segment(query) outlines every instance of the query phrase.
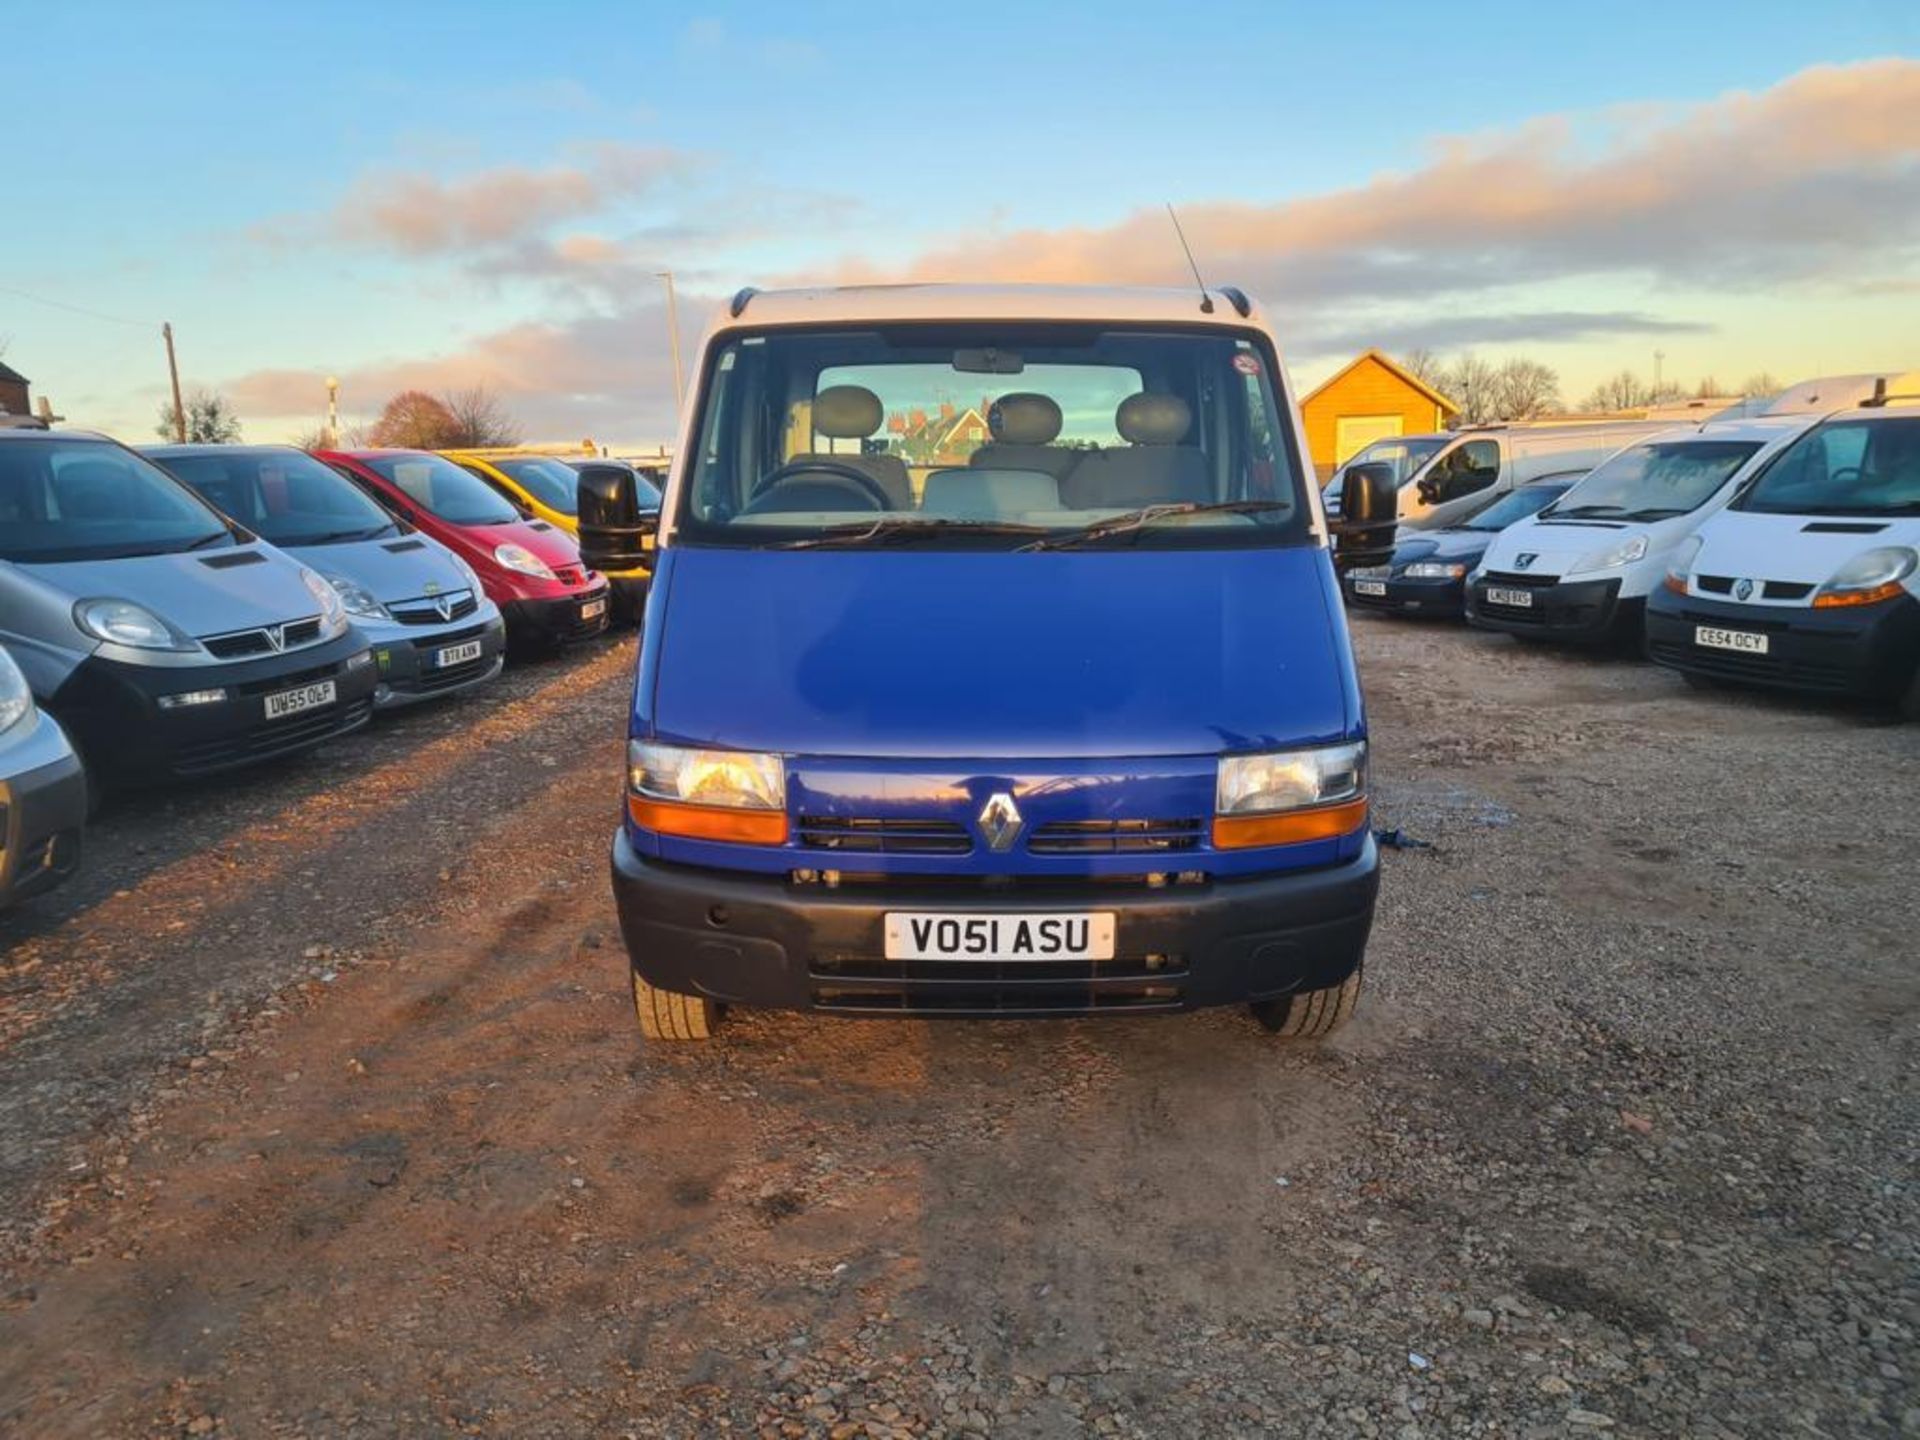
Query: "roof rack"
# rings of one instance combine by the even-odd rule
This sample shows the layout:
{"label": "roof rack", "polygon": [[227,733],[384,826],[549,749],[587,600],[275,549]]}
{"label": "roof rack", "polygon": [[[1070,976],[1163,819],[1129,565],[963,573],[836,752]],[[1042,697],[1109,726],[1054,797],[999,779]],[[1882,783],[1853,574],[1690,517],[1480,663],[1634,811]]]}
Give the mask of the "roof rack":
{"label": "roof rack", "polygon": [[738,290],[733,296],[729,306],[729,313],[732,318],[738,318],[747,308],[752,299],[759,293],[758,288],[751,286],[745,286]]}
{"label": "roof rack", "polygon": [[1251,301],[1241,288],[1233,286],[1219,286],[1219,293],[1225,297],[1242,318],[1249,317],[1252,308]]}
{"label": "roof rack", "polygon": [[1859,408],[1883,408],[1893,401],[1905,402],[1920,400],[1920,392],[1889,392],[1886,377],[1876,377],[1873,394],[1859,402]]}

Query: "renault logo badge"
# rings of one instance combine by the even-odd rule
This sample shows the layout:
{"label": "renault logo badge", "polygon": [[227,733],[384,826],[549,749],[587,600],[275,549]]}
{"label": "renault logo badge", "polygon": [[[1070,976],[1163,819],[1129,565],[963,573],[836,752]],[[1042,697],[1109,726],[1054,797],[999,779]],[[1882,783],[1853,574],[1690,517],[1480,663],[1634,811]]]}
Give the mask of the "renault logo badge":
{"label": "renault logo badge", "polygon": [[1754,589],[1753,582],[1747,578],[1740,578],[1734,587],[1734,594],[1737,599],[1743,601],[1749,599]]}
{"label": "renault logo badge", "polygon": [[1011,795],[1005,791],[993,794],[986,802],[978,817],[978,827],[991,852],[1003,853],[1010,849],[1023,829],[1023,819]]}

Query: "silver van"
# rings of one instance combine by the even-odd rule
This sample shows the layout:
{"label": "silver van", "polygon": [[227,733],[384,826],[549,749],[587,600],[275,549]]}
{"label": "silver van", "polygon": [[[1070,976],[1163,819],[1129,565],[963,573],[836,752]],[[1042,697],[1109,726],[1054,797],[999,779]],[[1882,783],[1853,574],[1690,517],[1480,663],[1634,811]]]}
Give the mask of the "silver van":
{"label": "silver van", "polygon": [[56,720],[39,711],[22,672],[4,647],[0,647],[0,908],[57,884],[71,874],[78,865],[82,827],[88,807],[86,783],[81,764]]}
{"label": "silver van", "polygon": [[339,594],[349,615],[371,645],[379,678],[374,692],[376,708],[383,709],[456,692],[488,681],[502,671],[505,633],[501,614],[466,564],[438,542],[396,521],[351,481],[302,450],[287,446],[190,445],[146,447],[144,452],[221,512],[320,574]]}
{"label": "silver van", "polygon": [[366,640],[352,625],[337,591],[324,578],[221,515],[145,457],[103,436],[64,430],[0,429],[0,636],[25,674],[36,700],[59,720],[98,783],[135,783],[198,775],[304,750],[367,723],[378,673]]}

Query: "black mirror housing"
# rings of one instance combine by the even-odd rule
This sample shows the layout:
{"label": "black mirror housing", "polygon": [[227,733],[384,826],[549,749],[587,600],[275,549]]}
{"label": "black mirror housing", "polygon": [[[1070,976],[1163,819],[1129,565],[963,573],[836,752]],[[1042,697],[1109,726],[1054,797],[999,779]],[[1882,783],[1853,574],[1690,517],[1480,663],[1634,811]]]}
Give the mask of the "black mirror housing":
{"label": "black mirror housing", "polygon": [[641,508],[633,471],[609,465],[583,468],[576,486],[579,529],[579,546],[584,564],[593,569],[614,574],[647,567],[660,524],[658,512]]}
{"label": "black mirror housing", "polygon": [[1344,474],[1340,516],[1331,520],[1336,566],[1342,570],[1383,565],[1390,560],[1394,546],[1398,501],[1398,478],[1391,464],[1363,463],[1348,467]]}

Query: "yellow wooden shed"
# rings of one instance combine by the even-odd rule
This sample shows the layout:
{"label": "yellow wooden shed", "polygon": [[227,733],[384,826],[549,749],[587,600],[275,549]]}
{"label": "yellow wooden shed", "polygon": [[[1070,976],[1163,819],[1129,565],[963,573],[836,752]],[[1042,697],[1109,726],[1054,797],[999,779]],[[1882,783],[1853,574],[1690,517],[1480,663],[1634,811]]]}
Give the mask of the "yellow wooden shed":
{"label": "yellow wooden shed", "polygon": [[1442,431],[1459,407],[1376,349],[1368,349],[1307,395],[1301,403],[1307,443],[1322,483],[1340,465],[1371,442],[1384,438]]}

